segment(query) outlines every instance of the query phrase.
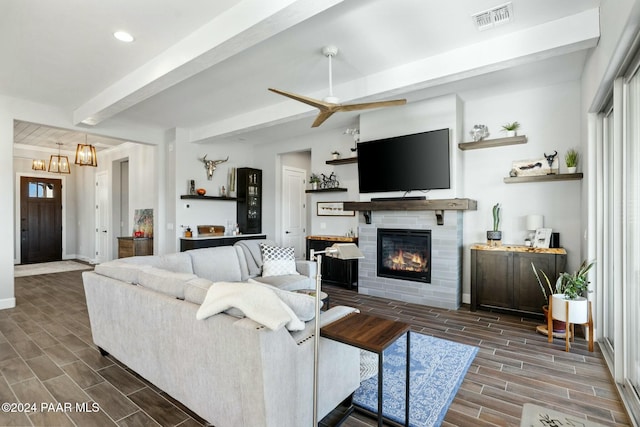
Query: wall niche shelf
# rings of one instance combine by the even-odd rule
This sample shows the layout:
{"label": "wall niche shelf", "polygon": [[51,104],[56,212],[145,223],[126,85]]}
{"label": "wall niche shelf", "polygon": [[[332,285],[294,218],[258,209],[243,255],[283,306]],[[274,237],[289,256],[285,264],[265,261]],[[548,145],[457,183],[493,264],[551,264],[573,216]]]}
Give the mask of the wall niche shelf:
{"label": "wall niche shelf", "polygon": [[187,199],[206,200],[210,200],[231,201],[237,201],[237,198],[233,197],[212,196],[202,195],[204,196],[196,195],[181,195],[180,198],[183,199]]}
{"label": "wall niche shelf", "polygon": [[345,188],[329,188],[327,189],[307,190],[305,190],[305,193],[314,193],[333,192],[344,192],[349,191]]}
{"label": "wall niche shelf", "polygon": [[523,135],[519,136],[500,138],[491,139],[469,142],[461,143],[457,144],[460,150],[467,150],[487,148],[502,146],[521,144],[527,143],[527,137]]}
{"label": "wall niche shelf", "polygon": [[554,181],[579,180],[583,179],[583,173],[567,173],[563,174],[555,174],[535,176],[508,177],[506,177],[503,179],[505,183],[518,183],[531,182]]}
{"label": "wall niche shelf", "polygon": [[329,165],[340,165],[357,163],[357,157],[350,157],[348,158],[343,158],[331,160],[327,160],[325,163]]}

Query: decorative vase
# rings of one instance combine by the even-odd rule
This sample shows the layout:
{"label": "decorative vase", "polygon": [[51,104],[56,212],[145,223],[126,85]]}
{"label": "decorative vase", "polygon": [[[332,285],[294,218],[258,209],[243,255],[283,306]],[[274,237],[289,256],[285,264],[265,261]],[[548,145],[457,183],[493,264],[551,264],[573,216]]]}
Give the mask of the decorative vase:
{"label": "decorative vase", "polygon": [[311,189],[313,190],[317,190],[317,186],[318,186],[317,182],[312,182],[311,185]]}
{"label": "decorative vase", "polygon": [[572,174],[576,173],[577,167],[567,167],[567,169],[568,173]]}
{"label": "decorative vase", "polygon": [[[566,299],[565,294],[552,294],[551,312],[552,318],[558,320],[573,324],[583,324],[588,322],[588,300],[584,297],[578,297],[574,299]],[[566,313],[567,308],[566,305],[568,303],[569,316],[568,320]]]}

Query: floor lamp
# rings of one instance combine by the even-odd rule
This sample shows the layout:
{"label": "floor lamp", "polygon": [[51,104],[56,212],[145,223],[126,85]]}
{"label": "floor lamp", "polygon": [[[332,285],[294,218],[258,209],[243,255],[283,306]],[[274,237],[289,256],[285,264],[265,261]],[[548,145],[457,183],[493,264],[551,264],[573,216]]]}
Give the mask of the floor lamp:
{"label": "floor lamp", "polygon": [[317,427],[318,423],[318,373],[320,326],[319,315],[320,317],[320,304],[322,256],[323,254],[337,259],[347,260],[364,258],[364,256],[358,247],[353,243],[337,243],[329,247],[322,251],[318,251],[310,250],[310,260],[316,260],[317,264],[315,295],[315,320],[314,343],[314,358],[313,399],[313,426]]}

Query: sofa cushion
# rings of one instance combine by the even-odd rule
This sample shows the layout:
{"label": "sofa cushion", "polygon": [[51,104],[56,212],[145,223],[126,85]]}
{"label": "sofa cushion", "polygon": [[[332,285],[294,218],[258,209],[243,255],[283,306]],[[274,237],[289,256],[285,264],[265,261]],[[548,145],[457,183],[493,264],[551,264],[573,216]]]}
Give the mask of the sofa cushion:
{"label": "sofa cushion", "polygon": [[129,283],[134,284],[139,283],[139,272],[153,268],[150,265],[125,262],[120,260],[115,260],[95,265],[94,271],[99,274]]}
{"label": "sofa cushion", "polygon": [[179,273],[157,268],[150,268],[140,271],[138,277],[139,285],[167,295],[182,299],[185,299],[185,286],[188,281],[197,278],[194,274],[188,273]]}
{"label": "sofa cushion", "polygon": [[274,276],[266,277],[255,277],[254,280],[271,285],[283,290],[291,291],[301,289],[315,289],[315,280],[311,278],[297,274],[295,275]]}
{"label": "sofa cushion", "polygon": [[262,274],[263,277],[278,276],[299,274],[296,269],[294,248],[291,247],[287,248],[264,244],[260,245],[263,261]]}
{"label": "sofa cushion", "polygon": [[184,299],[189,302],[200,305],[202,304],[206,296],[206,294],[209,288],[213,283],[210,280],[201,278],[196,278],[186,282],[184,289]]}
{"label": "sofa cushion", "polygon": [[298,318],[304,322],[311,320],[315,317],[315,298],[307,294],[299,293],[280,289],[271,285],[251,279],[248,281],[271,290],[290,308],[291,308]]}
{"label": "sofa cushion", "polygon": [[284,326],[291,330],[304,330],[304,323],[298,319],[294,312],[271,290],[259,285],[246,282],[241,283],[215,282],[209,289],[204,301],[196,313],[196,318],[202,320],[231,308],[236,308],[240,310],[248,317],[272,330],[277,330]]}
{"label": "sofa cushion", "polygon": [[242,274],[236,249],[231,246],[215,247],[191,250],[183,252],[191,257],[193,268],[193,273],[200,277],[216,282],[220,281],[229,282],[237,282],[242,280]]}
{"label": "sofa cushion", "polygon": [[255,277],[261,275],[263,263],[260,245],[265,244],[272,246],[276,246],[276,242],[266,239],[251,239],[249,240],[241,240],[235,243],[234,246],[238,247],[243,251],[246,260],[249,277]]}
{"label": "sofa cushion", "polygon": [[174,254],[160,255],[137,256],[119,259],[118,261],[130,264],[149,265],[153,267],[175,272],[184,273],[193,273],[192,265],[190,256],[185,253],[172,253]]}

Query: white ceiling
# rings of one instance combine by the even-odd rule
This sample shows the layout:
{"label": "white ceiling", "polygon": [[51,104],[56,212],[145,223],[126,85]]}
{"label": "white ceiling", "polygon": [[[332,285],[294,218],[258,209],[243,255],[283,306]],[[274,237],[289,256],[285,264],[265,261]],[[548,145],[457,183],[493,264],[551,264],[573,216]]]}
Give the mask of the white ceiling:
{"label": "white ceiling", "polygon": [[[404,97],[410,102],[452,92],[469,97],[481,95],[483,88],[516,88],[579,79],[588,50],[596,43],[571,18],[558,34],[549,26],[549,40],[530,40],[532,34],[544,34],[545,23],[574,16],[599,6],[599,0],[512,0],[514,16],[511,22],[480,33],[474,26],[471,14],[505,3],[500,0],[463,0],[449,1],[419,0],[193,0],[183,3],[172,0],[3,0],[0,6],[0,53],[4,59],[0,71],[0,94],[58,107],[70,118],[69,127],[87,126],[89,135],[108,135],[110,130],[124,125],[165,130],[176,127],[189,129],[195,143],[227,139],[261,142],[310,132],[315,110],[267,91],[268,86],[319,98],[328,94],[328,64],[320,49],[330,43],[341,49],[333,62],[334,93],[345,102]],[[61,139],[77,140],[75,132],[54,132],[18,122],[15,143],[47,145]],[[321,126],[325,128],[349,127],[358,118],[355,113],[337,113]],[[113,31],[125,29],[135,37],[135,42],[126,45],[112,38]],[[103,147],[123,142],[102,140]]]}

